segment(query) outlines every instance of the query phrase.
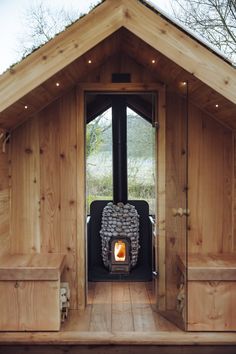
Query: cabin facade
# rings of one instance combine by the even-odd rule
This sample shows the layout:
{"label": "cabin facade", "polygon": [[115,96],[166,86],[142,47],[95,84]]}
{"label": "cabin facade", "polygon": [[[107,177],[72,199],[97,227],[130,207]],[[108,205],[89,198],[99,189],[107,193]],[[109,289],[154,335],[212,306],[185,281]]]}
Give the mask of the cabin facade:
{"label": "cabin facade", "polygon": [[[107,0],[0,77],[0,121],[2,145],[0,156],[0,296],[2,306],[0,322],[0,352],[24,352],[26,346],[36,353],[42,345],[47,352],[74,352],[89,353],[96,344],[97,352],[150,353],[180,352],[198,353],[200,344],[202,353],[207,353],[210,347],[214,353],[234,353],[236,348],[236,234],[235,217],[236,193],[235,189],[236,171],[235,140],[236,114],[236,69],[226,60],[143,1],[134,0],[124,1]],[[88,240],[86,204],[86,122],[112,106],[111,97],[125,97],[127,105],[149,120],[155,130],[156,142],[156,216],[151,233],[152,250],[157,273],[148,284],[130,282],[131,310],[127,305],[125,282],[104,282],[88,284]],[[70,290],[70,306],[69,317],[61,328],[59,314],[59,294],[61,282],[68,282]],[[107,303],[112,296],[118,307],[112,326],[112,305]],[[144,292],[149,294],[149,315],[142,304]],[[91,311],[91,293],[98,303]],[[128,327],[131,311],[134,323]]]}

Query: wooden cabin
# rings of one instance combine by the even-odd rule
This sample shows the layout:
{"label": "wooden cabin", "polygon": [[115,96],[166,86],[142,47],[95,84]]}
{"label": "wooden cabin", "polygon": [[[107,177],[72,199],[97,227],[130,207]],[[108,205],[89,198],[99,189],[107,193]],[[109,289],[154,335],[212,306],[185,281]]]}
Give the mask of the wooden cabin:
{"label": "wooden cabin", "polygon": [[[1,138],[0,169],[0,353],[22,353],[26,351],[52,353],[144,353],[236,353],[236,188],[236,164],[235,139],[236,117],[236,71],[231,63],[143,0],[105,0],[88,14],[0,76],[0,116]],[[93,114],[105,110],[106,101],[89,100],[87,95],[92,94],[96,98],[103,94],[117,96],[136,96],[132,106],[143,115],[146,107],[156,135],[156,221],[152,227],[152,248],[157,275],[150,281],[116,281],[88,282],[88,238],[85,199],[86,181],[85,136],[88,103]],[[70,290],[70,306],[68,318],[60,325],[60,283],[68,283]]]}

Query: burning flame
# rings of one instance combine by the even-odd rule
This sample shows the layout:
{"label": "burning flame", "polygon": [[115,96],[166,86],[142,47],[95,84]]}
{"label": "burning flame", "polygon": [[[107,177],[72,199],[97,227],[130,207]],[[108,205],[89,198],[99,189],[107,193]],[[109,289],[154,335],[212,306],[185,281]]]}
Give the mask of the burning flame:
{"label": "burning flame", "polygon": [[119,241],[115,243],[114,252],[115,257],[115,261],[125,261],[126,255],[126,246],[124,242],[120,240],[117,240]]}

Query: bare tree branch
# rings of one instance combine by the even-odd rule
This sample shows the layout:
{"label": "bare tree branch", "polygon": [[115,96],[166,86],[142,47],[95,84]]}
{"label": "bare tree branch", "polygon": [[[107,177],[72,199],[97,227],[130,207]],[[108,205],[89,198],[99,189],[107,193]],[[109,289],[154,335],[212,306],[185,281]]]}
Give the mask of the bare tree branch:
{"label": "bare tree branch", "polygon": [[171,6],[174,16],[187,27],[189,27],[219,49],[230,59],[236,62],[236,0],[171,0]]}
{"label": "bare tree branch", "polygon": [[73,22],[82,15],[74,10],[65,10],[64,8],[52,10],[52,8],[47,6],[42,0],[39,2],[35,2],[27,9],[23,12],[22,21],[24,30],[22,32],[18,37],[18,46],[17,51],[20,55],[24,56],[30,53],[35,49],[48,41],[52,38],[58,33],[62,31],[67,26]]}

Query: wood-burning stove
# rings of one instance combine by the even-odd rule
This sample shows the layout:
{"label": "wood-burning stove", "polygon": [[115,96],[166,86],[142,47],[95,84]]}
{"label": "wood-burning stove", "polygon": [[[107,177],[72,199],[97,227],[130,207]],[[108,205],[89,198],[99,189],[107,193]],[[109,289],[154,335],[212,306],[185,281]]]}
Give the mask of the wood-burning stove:
{"label": "wood-burning stove", "polygon": [[[130,236],[130,251],[129,253],[131,267],[129,273],[110,272],[111,247],[112,236],[121,240],[124,238],[129,237],[128,235],[123,235],[124,232],[117,231],[117,235],[108,234],[109,230],[103,230],[107,233],[101,239],[101,224],[104,210],[107,206],[109,201],[105,200],[98,200],[92,202],[90,207],[91,217],[87,226],[88,228],[88,275],[89,281],[150,281],[152,278],[152,266],[151,262],[152,258],[152,239],[151,226],[149,218],[149,208],[147,202],[138,200],[128,202],[134,206],[139,216],[139,238],[138,242],[140,246],[137,259],[135,256],[136,251],[134,241]],[[107,251],[107,259],[106,256],[106,249]]]}
{"label": "wood-burning stove", "polygon": [[116,238],[112,238],[110,242],[110,264],[109,266],[111,274],[129,274],[131,265],[130,264],[130,240],[127,238],[122,237],[118,237]]}

